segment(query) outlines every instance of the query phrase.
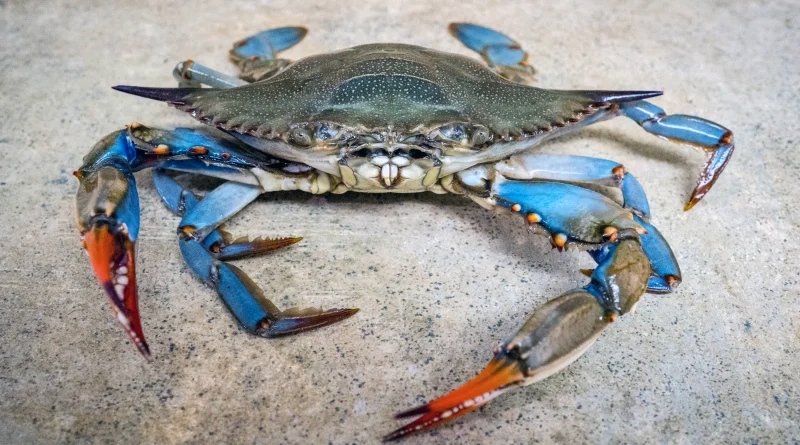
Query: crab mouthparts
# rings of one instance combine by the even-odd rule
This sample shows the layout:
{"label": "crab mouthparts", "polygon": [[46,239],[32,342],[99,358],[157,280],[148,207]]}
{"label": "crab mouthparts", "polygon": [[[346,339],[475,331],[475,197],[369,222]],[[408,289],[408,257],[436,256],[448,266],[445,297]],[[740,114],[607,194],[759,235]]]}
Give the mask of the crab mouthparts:
{"label": "crab mouthparts", "polygon": [[404,179],[420,179],[430,167],[432,155],[422,150],[417,149],[388,151],[384,149],[376,149],[362,148],[348,154],[339,165],[344,166],[343,170],[352,171],[356,176],[373,180],[385,188],[392,188],[396,186]]}

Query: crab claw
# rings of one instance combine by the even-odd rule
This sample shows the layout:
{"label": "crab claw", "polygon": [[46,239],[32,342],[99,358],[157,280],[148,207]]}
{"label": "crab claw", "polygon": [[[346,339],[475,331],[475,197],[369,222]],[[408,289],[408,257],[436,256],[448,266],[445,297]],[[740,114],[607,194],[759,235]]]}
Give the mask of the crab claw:
{"label": "crab claw", "polygon": [[108,164],[83,168],[74,174],[80,179],[80,185],[76,197],[76,210],[78,226],[82,237],[83,245],[89,255],[91,264],[99,282],[105,291],[119,322],[143,356],[150,358],[149,348],[144,338],[137,303],[137,292],[135,266],[135,241],[138,233],[139,223],[138,197],[133,176],[124,166],[110,160]]}
{"label": "crab claw", "polygon": [[510,388],[518,385],[525,381],[524,362],[511,356],[506,350],[499,350],[494,357],[479,375],[457,389],[424,405],[396,414],[395,418],[402,418],[416,416],[421,416],[384,437],[383,441],[392,441],[422,430],[431,428],[472,411],[492,400]]}
{"label": "crab claw", "polygon": [[150,351],[144,337],[139,314],[135,268],[135,243],[129,238],[124,225],[116,224],[112,221],[97,219],[92,228],[83,235],[84,246],[89,255],[92,266],[100,284],[104,288],[118,320],[126,332],[143,356],[150,359]]}

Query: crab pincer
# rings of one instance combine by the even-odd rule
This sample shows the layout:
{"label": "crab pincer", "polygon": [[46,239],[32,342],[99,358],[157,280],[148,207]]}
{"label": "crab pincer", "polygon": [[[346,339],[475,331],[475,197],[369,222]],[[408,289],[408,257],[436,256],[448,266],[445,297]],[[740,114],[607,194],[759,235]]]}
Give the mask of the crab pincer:
{"label": "crab pincer", "polygon": [[582,288],[575,289],[549,301],[534,311],[517,333],[505,340],[494,352],[494,357],[479,375],[455,390],[422,406],[397,414],[397,418],[420,416],[415,420],[384,437],[386,441],[395,440],[416,432],[430,428],[469,412],[489,402],[507,390],[517,386],[525,386],[544,379],[560,371],[580,357],[595,342],[606,327],[620,316],[633,310],[641,295],[645,292],[650,274],[650,264],[637,237],[631,235],[613,245],[591,277],[591,282]]}
{"label": "crab pincer", "polygon": [[106,293],[119,322],[143,356],[150,358],[149,346],[145,340],[139,315],[135,265],[136,243],[139,227],[139,212],[138,195],[130,161],[136,158],[127,141],[126,131],[117,131],[101,140],[84,160],[84,165],[73,174],[81,181],[76,197],[76,208],[77,222],[84,247],[89,255],[91,264],[99,283]]}

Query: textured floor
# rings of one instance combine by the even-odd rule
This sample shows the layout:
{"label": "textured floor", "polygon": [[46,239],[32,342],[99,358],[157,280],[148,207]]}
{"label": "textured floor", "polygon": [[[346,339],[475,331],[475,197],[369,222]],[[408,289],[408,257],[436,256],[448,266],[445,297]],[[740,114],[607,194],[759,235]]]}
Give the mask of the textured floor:
{"label": "textured floor", "polygon": [[800,121],[800,7],[797,2],[666,2],[636,1],[519,3],[499,1],[406,1],[387,6],[375,1],[209,1],[171,6],[158,2],[0,1],[0,309],[0,443],[373,443],[398,425],[391,415],[453,388],[482,369],[498,341],[518,328],[532,308],[586,280],[577,270],[592,264],[585,254],[552,252],[544,239],[530,237],[518,219],[487,212],[458,197],[281,194],[260,199],[228,227],[238,235],[305,235],[303,243],[263,259],[238,262],[282,306],[361,307],[361,313],[337,326],[271,342],[244,334],[216,297],[186,270],[175,242],[176,219],[160,204],[147,172],[141,175],[140,309],[155,360],[144,362],[120,330],[80,248],[71,206],[77,182],[70,174],[97,139],[133,120],[157,126],[196,125],[193,120],[165,106],[113,92],[114,83],[172,87],[171,66],[188,57],[233,73],[225,54],[233,41],[265,28],[302,23],[312,31],[290,58],[376,41],[403,41],[468,54],[444,30],[448,21],[474,21],[508,31],[529,49],[542,86],[555,88],[664,89],[667,94],[655,101],[670,112],[703,115],[734,129],[738,151],[711,194],[688,214],[680,211],[703,160],[701,153],[654,138],[622,118],[547,145],[541,150],[599,156],[624,162],[648,190],[656,224],[670,241],[683,269],[685,281],[674,296],[647,297],[634,316],[625,316],[581,359],[557,376],[507,396],[444,427],[407,440],[416,443],[800,443],[800,260],[798,196]]}

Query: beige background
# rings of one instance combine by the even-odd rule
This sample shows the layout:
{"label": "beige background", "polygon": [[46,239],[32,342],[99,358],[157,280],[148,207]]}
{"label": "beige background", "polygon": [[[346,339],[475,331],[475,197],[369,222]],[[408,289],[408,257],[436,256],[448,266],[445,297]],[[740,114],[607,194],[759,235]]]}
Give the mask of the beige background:
{"label": "beige background", "polygon": [[415,1],[211,1],[197,2],[2,2],[0,8],[0,349],[0,442],[5,443],[373,443],[399,425],[391,415],[454,388],[484,367],[493,345],[520,326],[528,312],[548,299],[585,282],[577,269],[592,265],[586,254],[552,252],[544,239],[529,236],[518,219],[494,215],[458,197],[279,194],[262,198],[228,226],[237,235],[305,235],[303,243],[262,259],[238,262],[282,306],[361,307],[360,314],[334,327],[272,342],[247,335],[238,327],[215,295],[188,272],[175,243],[176,219],[160,203],[147,172],[141,175],[140,308],[155,360],[147,364],[125,340],[81,250],[71,209],[77,182],[70,174],[98,138],[134,120],[156,126],[195,125],[195,121],[165,106],[111,91],[116,83],[171,87],[173,64],[188,57],[233,74],[225,54],[233,41],[266,28],[302,23],[312,30],[305,41],[287,54],[292,58],[364,43],[398,41],[469,54],[444,29],[449,21],[474,21],[506,31],[529,49],[542,86],[555,88],[664,89],[667,95],[654,101],[670,112],[703,115],[734,129],[738,149],[729,167],[709,196],[688,214],[680,211],[702,163],[701,153],[650,136],[622,118],[549,144],[541,150],[599,156],[624,162],[648,190],[656,224],[670,241],[683,269],[685,281],[675,295],[647,297],[634,316],[623,317],[584,357],[556,377],[506,395],[480,411],[406,443],[797,443],[800,439],[800,349],[798,229],[800,14],[798,2],[610,1],[593,2]]}

